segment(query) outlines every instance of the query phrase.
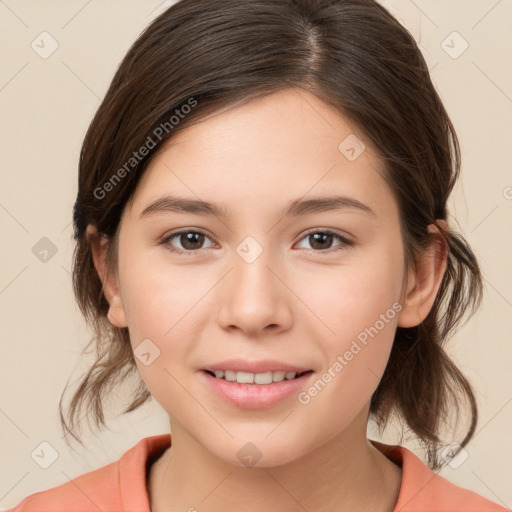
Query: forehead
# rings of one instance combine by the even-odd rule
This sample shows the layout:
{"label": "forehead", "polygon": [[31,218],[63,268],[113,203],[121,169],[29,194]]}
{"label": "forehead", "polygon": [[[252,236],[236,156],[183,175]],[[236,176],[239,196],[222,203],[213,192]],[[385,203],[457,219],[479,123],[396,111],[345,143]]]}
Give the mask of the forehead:
{"label": "forehead", "polygon": [[153,159],[137,187],[132,209],[140,214],[149,202],[166,193],[214,202],[222,205],[232,212],[246,208],[270,208],[272,204],[280,205],[301,197],[338,194],[349,195],[370,205],[377,210],[394,199],[386,182],[380,174],[384,171],[383,163],[375,154],[364,134],[353,125],[335,109],[310,93],[293,88],[275,93],[213,115],[177,133]]}

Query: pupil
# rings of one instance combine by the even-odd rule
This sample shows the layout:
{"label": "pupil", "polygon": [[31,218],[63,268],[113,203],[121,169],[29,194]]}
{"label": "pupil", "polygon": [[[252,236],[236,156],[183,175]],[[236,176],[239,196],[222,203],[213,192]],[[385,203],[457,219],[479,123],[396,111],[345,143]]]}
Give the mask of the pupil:
{"label": "pupil", "polygon": [[[332,242],[333,235],[332,234],[322,233],[316,233],[310,236],[314,239],[314,242],[310,244],[314,248],[323,249],[327,246],[329,246]],[[315,243],[319,245],[319,247],[315,247]],[[324,243],[318,244],[319,240]],[[327,239],[328,244],[325,244],[325,243]]]}
{"label": "pupil", "polygon": [[[182,244],[184,248],[193,250],[198,248],[197,247],[193,245],[198,243],[197,237],[203,237],[205,236],[200,233],[188,233],[184,235],[182,235]],[[200,239],[198,240],[202,242],[202,238],[198,238]],[[183,238],[185,239],[185,243],[183,243]],[[203,245],[200,242],[199,246]]]}

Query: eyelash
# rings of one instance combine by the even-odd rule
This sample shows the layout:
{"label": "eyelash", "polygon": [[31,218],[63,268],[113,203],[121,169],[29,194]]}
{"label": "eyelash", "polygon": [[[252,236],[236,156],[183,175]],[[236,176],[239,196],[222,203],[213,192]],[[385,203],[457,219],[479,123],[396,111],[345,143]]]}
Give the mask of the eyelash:
{"label": "eyelash", "polygon": [[[332,235],[339,239],[341,242],[337,248],[324,250],[304,249],[309,252],[322,255],[331,254],[340,250],[346,250],[346,248],[355,245],[355,242],[351,241],[335,230],[327,229],[317,229],[306,232],[299,242],[311,235],[319,233],[328,235]],[[174,238],[187,233],[201,234],[209,238],[210,238],[205,232],[199,229],[188,229],[174,232],[166,236],[161,240],[161,244],[167,245],[168,250],[177,254],[186,254],[192,256],[201,251],[201,249],[194,251],[181,250],[171,246],[169,242]]]}

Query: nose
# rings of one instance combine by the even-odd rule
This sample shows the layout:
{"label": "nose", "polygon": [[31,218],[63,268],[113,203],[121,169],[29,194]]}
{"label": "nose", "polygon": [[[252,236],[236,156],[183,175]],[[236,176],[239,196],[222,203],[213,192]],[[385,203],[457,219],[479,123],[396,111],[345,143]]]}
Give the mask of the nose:
{"label": "nose", "polygon": [[222,281],[221,296],[221,301],[218,311],[218,321],[220,326],[225,329],[232,330],[239,329],[248,335],[253,336],[272,330],[275,334],[290,327],[292,320],[291,302],[293,295],[287,287],[275,259],[271,258],[270,251],[263,250],[259,257],[250,263],[246,261],[236,253],[233,256],[233,268]]}

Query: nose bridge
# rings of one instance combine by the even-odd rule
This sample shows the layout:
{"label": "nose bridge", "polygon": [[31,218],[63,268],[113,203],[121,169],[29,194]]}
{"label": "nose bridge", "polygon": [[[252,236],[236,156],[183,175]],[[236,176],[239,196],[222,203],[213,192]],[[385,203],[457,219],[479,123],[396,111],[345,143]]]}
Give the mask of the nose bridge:
{"label": "nose bridge", "polygon": [[275,259],[271,248],[266,241],[261,243],[252,237],[247,237],[236,247],[236,256],[234,256],[234,266],[232,279],[233,295],[237,295],[239,300],[243,300],[250,304],[255,301],[269,303],[278,291],[275,288],[275,277],[269,268],[276,265]]}
{"label": "nose bridge", "polygon": [[274,256],[274,251],[252,237],[247,237],[237,246],[236,251],[233,255],[232,270],[226,282],[227,289],[220,310],[220,322],[225,326],[234,325],[245,331],[258,331],[272,324],[284,326],[290,319],[290,312],[286,303],[286,291],[281,282],[274,274],[279,266]]}
{"label": "nose bridge", "polygon": [[253,259],[245,259],[246,255],[240,256],[240,254],[234,258],[233,284],[243,292],[250,291],[250,295],[261,296],[271,293],[273,286],[272,281],[275,277],[269,269],[276,263],[272,261],[270,250],[264,250],[262,253]]}

